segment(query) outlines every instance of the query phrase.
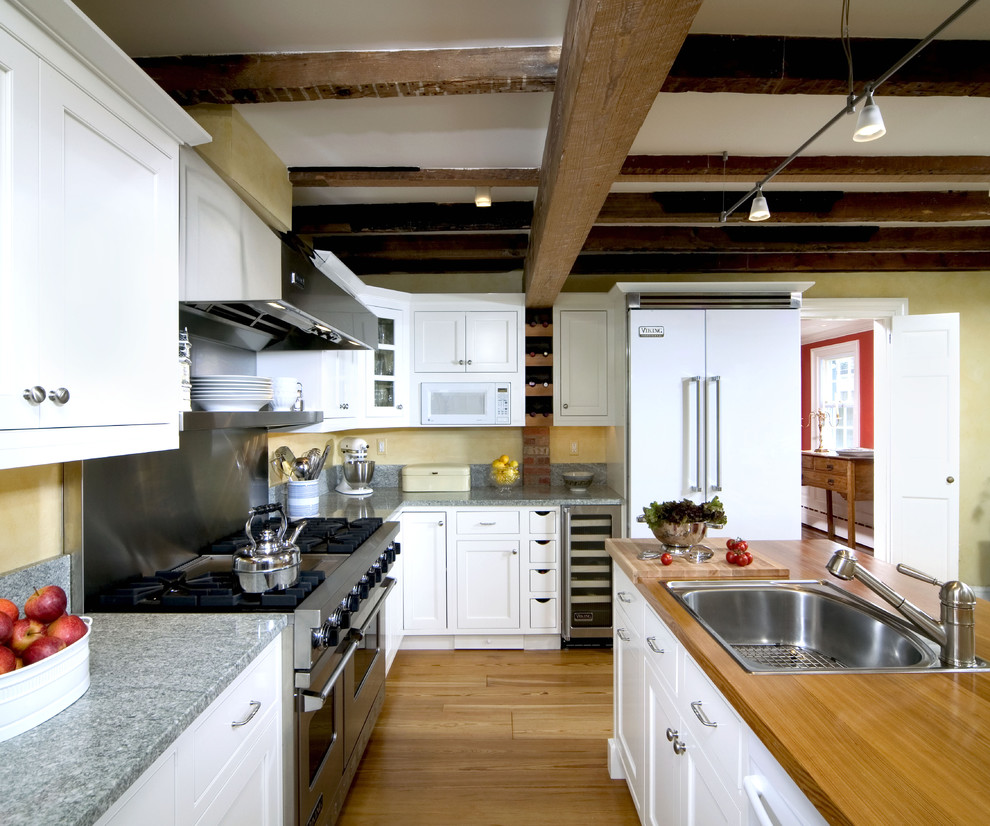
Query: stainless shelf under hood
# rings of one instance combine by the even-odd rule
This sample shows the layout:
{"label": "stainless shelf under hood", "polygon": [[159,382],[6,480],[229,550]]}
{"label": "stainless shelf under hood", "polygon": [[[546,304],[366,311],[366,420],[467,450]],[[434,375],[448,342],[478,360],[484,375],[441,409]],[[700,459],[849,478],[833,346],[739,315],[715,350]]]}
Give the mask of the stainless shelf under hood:
{"label": "stainless shelf under hood", "polygon": [[323,411],[271,411],[249,412],[221,411],[216,412],[196,411],[180,412],[180,431],[225,429],[232,428],[260,428],[275,429],[301,426],[321,423],[324,418]]}

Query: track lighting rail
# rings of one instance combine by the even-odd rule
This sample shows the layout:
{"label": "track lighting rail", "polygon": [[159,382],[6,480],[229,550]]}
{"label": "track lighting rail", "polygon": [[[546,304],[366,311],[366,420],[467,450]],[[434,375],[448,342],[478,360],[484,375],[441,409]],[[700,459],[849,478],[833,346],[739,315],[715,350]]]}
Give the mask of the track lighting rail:
{"label": "track lighting rail", "polygon": [[979,0],[968,0],[889,68],[874,80],[866,84],[862,92],[857,96],[849,95],[843,108],[767,175],[758,182],[731,206],[720,214],[719,223],[723,223],[741,206],[754,195],[762,195],[763,187],[774,178],[821,136],[846,115],[853,113],[856,105],[865,99],[871,98],[879,86],[886,81],[912,59],[945,29]]}

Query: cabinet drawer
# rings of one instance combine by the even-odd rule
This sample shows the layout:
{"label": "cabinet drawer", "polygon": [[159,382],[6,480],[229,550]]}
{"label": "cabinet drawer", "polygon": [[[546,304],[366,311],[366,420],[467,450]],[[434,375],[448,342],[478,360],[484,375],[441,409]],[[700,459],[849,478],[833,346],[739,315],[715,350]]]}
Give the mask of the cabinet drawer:
{"label": "cabinet drawer", "polygon": [[813,456],[813,469],[817,471],[822,471],[832,473],[840,473],[845,474],[847,471],[848,461],[834,457],[820,456]]}
{"label": "cabinet drawer", "polygon": [[545,629],[552,630],[557,627],[557,598],[549,597],[551,598],[532,598],[530,601],[530,627],[533,629]]}
{"label": "cabinet drawer", "polygon": [[457,512],[455,521],[457,534],[518,534],[520,530],[519,512],[511,509],[494,508],[486,511],[470,512]]}
{"label": "cabinet drawer", "polygon": [[802,473],[802,484],[828,490],[832,490],[843,494],[847,492],[848,487],[846,474],[844,470],[838,473],[832,473],[821,471],[814,471],[804,470]]}
{"label": "cabinet drawer", "polygon": [[813,469],[814,465],[814,457],[809,455],[802,454],[802,469]]}
{"label": "cabinet drawer", "polygon": [[660,620],[653,610],[647,609],[645,613],[645,654],[647,663],[664,683],[666,687],[673,697],[677,695],[678,677],[679,646],[673,634],[665,623]]}
{"label": "cabinet drawer", "polygon": [[546,534],[555,535],[557,530],[556,525],[556,511],[535,511],[529,511],[529,532],[535,534]]}
{"label": "cabinet drawer", "polygon": [[[708,679],[694,661],[685,656],[683,683],[683,691],[678,694],[681,701],[680,713],[685,720],[691,737],[709,758],[729,790],[741,788],[742,723],[727,701]],[[706,725],[703,718],[713,725]]]}
{"label": "cabinet drawer", "polygon": [[613,603],[616,607],[618,615],[614,621],[614,625],[631,624],[639,635],[642,631],[644,619],[645,605],[645,599],[625,573],[617,566],[613,566]]}
{"label": "cabinet drawer", "polygon": [[531,539],[529,543],[529,562],[534,563],[557,563],[556,544],[556,540],[535,540]]}
{"label": "cabinet drawer", "polygon": [[529,590],[533,593],[556,593],[557,589],[556,580],[556,569],[531,569],[529,572]]}
{"label": "cabinet drawer", "polygon": [[[218,700],[216,708],[196,722],[193,736],[194,786],[194,799],[197,803],[229,761],[235,759],[241,746],[259,732],[265,720],[274,709],[278,691],[280,645],[269,645],[266,650],[235,683],[228,687]],[[257,708],[251,721],[239,726],[232,725],[248,719]]]}

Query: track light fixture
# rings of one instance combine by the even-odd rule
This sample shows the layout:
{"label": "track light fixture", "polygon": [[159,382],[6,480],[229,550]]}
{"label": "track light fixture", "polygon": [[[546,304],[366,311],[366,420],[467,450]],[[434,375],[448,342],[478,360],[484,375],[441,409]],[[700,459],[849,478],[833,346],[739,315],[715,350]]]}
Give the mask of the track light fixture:
{"label": "track light fixture", "polygon": [[492,205],[491,188],[487,186],[476,187],[475,194],[475,205],[478,207],[489,207]]}
{"label": "track light fixture", "polygon": [[758,186],[756,195],[753,199],[748,219],[752,222],[757,222],[766,220],[770,217],[770,213],[767,201],[762,191],[762,186]]}
{"label": "track light fixture", "polygon": [[859,114],[853,137],[854,142],[868,142],[879,138],[886,134],[886,130],[879,107],[874,102],[872,90],[867,90],[866,101]]}
{"label": "track light fixture", "polygon": [[[764,220],[770,217],[761,188],[775,177],[825,132],[846,115],[854,113],[856,104],[866,101],[859,116],[853,139],[858,142],[873,140],[882,136],[886,132],[880,112],[873,99],[874,91],[921,51],[947,27],[979,0],[967,0],[961,6],[911,49],[898,61],[874,81],[866,85],[864,92],[855,97],[851,91],[843,108],[772,171],[741,197],[729,208],[721,212],[719,222],[723,223],[752,196],[756,196],[753,200],[749,220],[753,221]],[[844,14],[847,14],[848,4],[844,4]],[[758,202],[762,207],[761,211],[756,209]],[[754,218],[754,210],[759,217]],[[852,75],[850,66],[850,85]]]}

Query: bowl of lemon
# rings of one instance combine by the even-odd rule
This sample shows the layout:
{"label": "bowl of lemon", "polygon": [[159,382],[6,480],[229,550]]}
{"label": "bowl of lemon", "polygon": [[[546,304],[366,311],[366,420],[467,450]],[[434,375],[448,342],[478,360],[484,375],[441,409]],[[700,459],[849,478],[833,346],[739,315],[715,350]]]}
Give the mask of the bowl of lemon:
{"label": "bowl of lemon", "polygon": [[521,470],[517,461],[504,454],[492,461],[490,471],[491,482],[499,491],[507,491],[521,482]]}

